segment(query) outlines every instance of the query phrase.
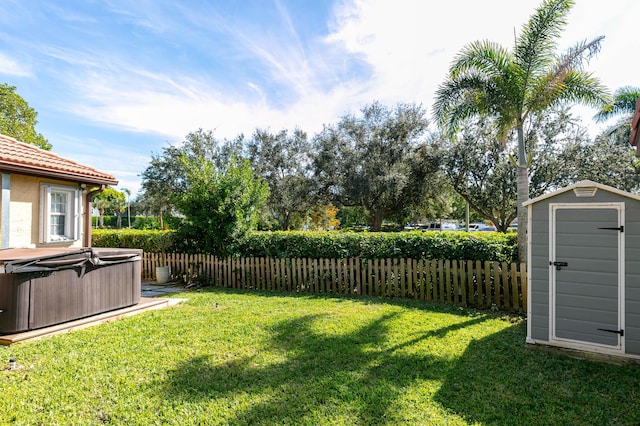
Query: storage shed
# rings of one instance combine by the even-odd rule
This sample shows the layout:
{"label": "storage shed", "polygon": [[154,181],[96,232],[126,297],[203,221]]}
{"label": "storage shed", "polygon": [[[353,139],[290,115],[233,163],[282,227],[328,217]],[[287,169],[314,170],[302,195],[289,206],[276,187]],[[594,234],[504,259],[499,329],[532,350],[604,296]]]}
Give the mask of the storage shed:
{"label": "storage shed", "polygon": [[527,343],[549,345],[585,351],[640,359],[640,196],[591,181],[583,181],[523,203],[528,209],[528,304]]}

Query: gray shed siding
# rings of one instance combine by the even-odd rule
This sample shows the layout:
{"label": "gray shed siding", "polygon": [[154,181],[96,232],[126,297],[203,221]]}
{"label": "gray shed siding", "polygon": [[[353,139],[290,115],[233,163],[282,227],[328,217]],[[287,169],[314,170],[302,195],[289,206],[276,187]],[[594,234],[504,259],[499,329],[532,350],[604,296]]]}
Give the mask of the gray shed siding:
{"label": "gray shed siding", "polygon": [[530,304],[531,314],[529,318],[530,324],[530,333],[529,337],[541,342],[549,341],[550,337],[549,322],[550,318],[549,295],[549,266],[550,222],[549,205],[555,203],[582,204],[612,202],[625,202],[624,218],[625,268],[624,292],[625,308],[624,326],[625,336],[625,354],[640,355],[640,201],[599,188],[594,197],[577,197],[572,190],[561,192],[548,198],[533,203],[528,206],[530,217],[530,262],[529,266]]}

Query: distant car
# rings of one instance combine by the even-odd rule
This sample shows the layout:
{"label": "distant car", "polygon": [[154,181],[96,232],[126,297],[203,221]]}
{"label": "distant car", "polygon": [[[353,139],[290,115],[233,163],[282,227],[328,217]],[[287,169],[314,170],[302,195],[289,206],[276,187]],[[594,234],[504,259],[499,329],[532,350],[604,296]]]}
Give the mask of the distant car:
{"label": "distant car", "polygon": [[431,223],[427,225],[421,225],[420,228],[423,231],[454,231],[458,230],[458,228],[456,224],[450,223]]}
{"label": "distant car", "polygon": [[469,231],[471,232],[482,231],[489,232],[493,232],[497,231],[496,227],[492,225],[490,225],[483,223],[471,223],[469,227]]}

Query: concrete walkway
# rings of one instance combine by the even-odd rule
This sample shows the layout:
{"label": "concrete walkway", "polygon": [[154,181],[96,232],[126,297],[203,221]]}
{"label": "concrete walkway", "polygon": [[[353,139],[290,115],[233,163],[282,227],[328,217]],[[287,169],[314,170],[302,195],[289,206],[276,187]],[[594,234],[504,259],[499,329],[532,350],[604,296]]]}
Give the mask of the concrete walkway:
{"label": "concrete walkway", "polygon": [[159,297],[175,293],[187,291],[183,286],[179,286],[176,282],[170,282],[163,284],[158,284],[155,282],[142,282],[141,287],[141,297]]}

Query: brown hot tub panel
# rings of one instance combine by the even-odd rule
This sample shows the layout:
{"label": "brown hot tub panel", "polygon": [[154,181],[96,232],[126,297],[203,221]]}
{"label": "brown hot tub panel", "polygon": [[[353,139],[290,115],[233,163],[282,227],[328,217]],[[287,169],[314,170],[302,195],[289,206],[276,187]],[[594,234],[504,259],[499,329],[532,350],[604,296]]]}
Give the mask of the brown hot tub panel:
{"label": "brown hot tub panel", "polygon": [[53,253],[36,249],[23,250],[12,257],[11,249],[0,252],[4,273],[0,273],[0,334],[10,334],[62,323],[137,304],[140,300],[141,284],[141,250],[133,249],[110,249],[92,248],[90,249],[70,250]]}

